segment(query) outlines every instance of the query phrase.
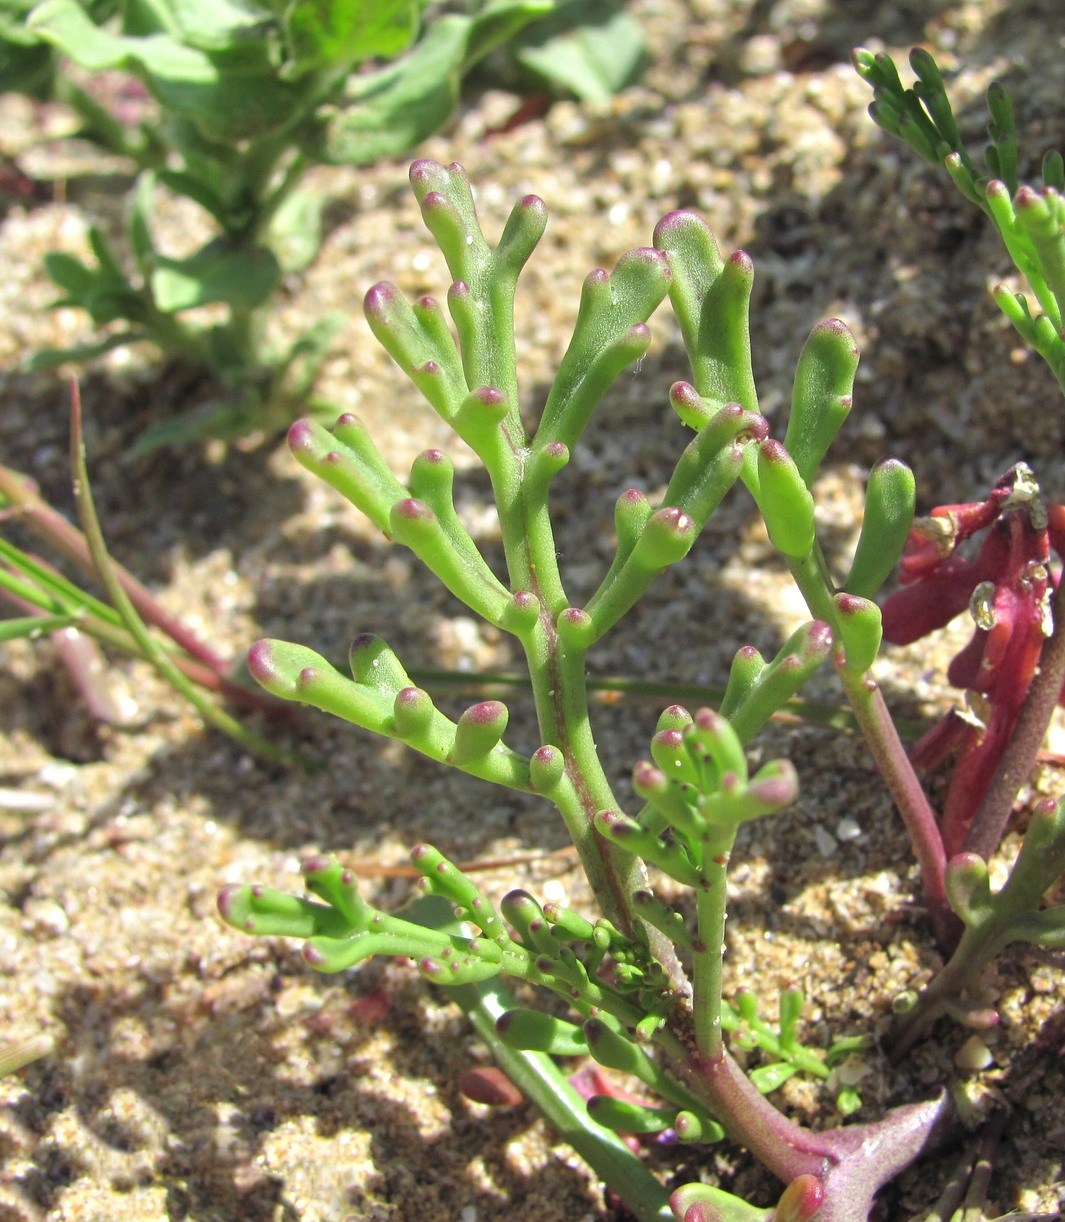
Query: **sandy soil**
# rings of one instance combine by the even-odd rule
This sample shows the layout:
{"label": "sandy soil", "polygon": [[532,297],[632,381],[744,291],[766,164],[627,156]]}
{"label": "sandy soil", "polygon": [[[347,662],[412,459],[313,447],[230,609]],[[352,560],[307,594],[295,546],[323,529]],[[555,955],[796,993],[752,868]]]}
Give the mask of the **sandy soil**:
{"label": "sandy soil", "polygon": [[[56,1053],[0,1084],[0,1222],[445,1220],[571,1222],[622,1218],[572,1153],[524,1106],[492,1114],[458,1095],[457,1076],[483,1056],[460,1016],[407,969],[381,962],[335,979],[308,973],[291,944],[241,939],[216,918],[215,893],[227,882],[257,879],[296,889],[301,857],[324,849],[363,864],[367,892],[378,904],[402,904],[410,882],[380,875],[426,838],[458,860],[517,859],[482,876],[494,896],[514,885],[588,902],[550,809],[457,777],[323,717],[279,734],[314,758],[310,773],[265,766],[202,726],[144,666],[115,658],[113,682],[130,707],[122,727],[93,724],[47,646],[6,646],[0,678],[0,784],[32,796],[37,810],[0,809],[0,1034],[54,1036]],[[1007,265],[986,225],[935,175],[881,137],[863,113],[869,94],[846,63],[852,45],[932,46],[944,67],[967,66],[954,91],[971,131],[981,128],[981,90],[998,75],[1018,90],[1019,125],[1033,159],[1061,135],[1061,15],[1054,0],[1009,3],[638,0],[655,56],[643,86],[604,109],[559,103],[543,118],[494,136],[517,102],[488,92],[421,153],[468,167],[488,234],[497,234],[513,200],[532,190],[547,199],[552,222],[519,290],[520,350],[528,410],[535,412],[567,338],[584,274],[649,241],[655,220],[677,205],[700,208],[728,250],[743,244],[758,268],[752,325],[763,410],[777,422],[786,408],[794,359],[810,326],[831,314],[845,318],[864,348],[854,413],[817,493],[829,557],[845,564],[868,464],[891,451],[915,466],[923,507],[979,496],[1010,463],[1025,457],[1054,496],[1065,493],[1064,419],[1050,374],[1022,352],[985,292]],[[263,634],[304,641],[339,659],[355,631],[381,631],[409,666],[510,667],[509,643],[477,625],[415,563],[299,469],[278,441],[130,457],[140,431],[190,396],[189,383],[140,353],[96,365],[83,380],[93,478],[112,549],[173,610],[235,659]],[[810,1043],[882,1027],[894,994],[935,967],[903,834],[858,742],[805,727],[765,735],[762,755],[791,754],[801,769],[799,808],[748,838],[735,870],[727,986],[801,984]],[[397,471],[430,444],[457,454],[468,521],[489,553],[496,531],[482,480],[374,344],[358,307],[367,286],[388,277],[410,293],[444,291],[445,276],[396,161],[365,172],[319,172],[331,229],[319,264],[285,291],[279,330],[339,306],[348,316],[321,390],[368,422]],[[69,509],[63,381],[19,367],[33,348],[85,337],[83,317],[52,311],[39,256],[50,248],[83,251],[88,221],[120,225],[123,188],[89,152],[29,144],[63,119],[2,98],[1,147],[46,181],[64,171],[55,200],[2,201],[0,305],[0,455]],[[769,653],[805,615],[741,495],[716,514],[690,561],[665,577],[592,660],[596,671],[668,682],[721,683],[736,647],[751,642]],[[1065,1151],[1065,1028],[1061,966],[1007,953],[985,982],[1005,1021],[988,1039],[994,1062],[968,1089],[992,1092],[1011,1109],[988,1212],[1059,1207]],[[559,488],[560,548],[575,603],[589,592],[609,554],[613,499],[627,486],[662,489],[683,440],[664,393],[686,371],[674,326],[664,315],[640,371],[624,375]],[[945,1079],[965,1034],[944,1024],[938,1041],[896,1068],[870,1057],[865,1116]],[[768,1203],[773,1186],[740,1149],[650,1149],[648,1162],[673,1183],[704,1175]],[[950,697],[941,674],[947,646],[892,655],[880,673],[894,707],[909,717],[932,717]],[[598,740],[611,775],[623,776],[644,748],[661,701],[598,708]],[[923,1217],[959,1152],[930,1158],[885,1194],[884,1219]],[[784,1106],[811,1125],[832,1121],[829,1093],[791,1083]],[[511,741],[534,747],[529,709],[515,697]],[[168,222],[179,236],[194,222],[177,211]],[[838,700],[829,675],[810,694]]]}

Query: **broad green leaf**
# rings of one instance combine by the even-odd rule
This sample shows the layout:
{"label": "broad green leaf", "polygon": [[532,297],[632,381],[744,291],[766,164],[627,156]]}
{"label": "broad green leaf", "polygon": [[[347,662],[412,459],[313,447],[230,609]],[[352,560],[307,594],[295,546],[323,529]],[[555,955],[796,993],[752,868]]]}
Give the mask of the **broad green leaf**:
{"label": "broad green leaf", "polygon": [[302,270],[310,265],[318,254],[321,242],[323,201],[320,195],[307,191],[297,191],[287,197],[273,217],[269,229],[268,243],[277,257],[282,269],[287,272]]}
{"label": "broad green leaf", "polygon": [[81,66],[93,71],[122,68],[137,75],[164,107],[192,119],[208,139],[229,143],[258,138],[292,123],[307,104],[301,89],[280,80],[268,44],[262,40],[237,42],[210,52],[183,43],[166,34],[150,34],[142,37],[117,35],[95,25],[75,0],[47,0],[31,15],[29,27]]}
{"label": "broad green leaf", "polygon": [[265,39],[277,25],[276,20],[265,5],[243,0],[167,0],[166,5],[172,12],[176,32],[185,43],[206,50],[222,50],[242,40]]}
{"label": "broad green leaf", "polygon": [[572,94],[580,99],[593,102],[607,101],[638,78],[646,55],[646,47],[640,25],[617,0],[570,0],[524,33],[510,49],[515,61],[548,84],[552,91]]}
{"label": "broad green leaf", "polygon": [[142,78],[162,105],[191,119],[206,139],[223,144],[235,144],[247,140],[255,140],[292,126],[305,116],[309,98],[301,84],[281,80],[266,43],[254,42],[234,46],[214,52],[191,52],[202,57],[207,69],[205,76],[182,75],[169,71],[160,56],[144,57]]}
{"label": "broad green leaf", "polygon": [[466,60],[463,66],[464,72],[497,47],[503,45],[531,22],[541,19],[554,10],[555,6],[554,0],[488,0],[477,11],[473,19],[473,27],[467,48]]}
{"label": "broad green leaf", "polygon": [[[138,37],[161,33],[175,36],[178,32],[178,27],[170,0],[121,0],[122,33]],[[101,14],[93,14],[96,24],[102,24]]]}
{"label": "broad green leaf", "polygon": [[404,60],[369,76],[361,77],[354,83],[355,103],[340,113],[327,130],[323,157],[329,163],[363,165],[405,152],[439,128],[456,104],[460,71],[465,58],[471,25],[468,17],[452,16],[439,19]]}
{"label": "broad green leaf", "polygon": [[217,239],[189,258],[181,260],[158,257],[151,278],[151,289],[156,306],[166,314],[221,301],[242,310],[249,310],[262,303],[276,288],[280,279],[280,267],[273,253],[261,247],[249,250],[237,249]]}
{"label": "broad green leaf", "polygon": [[126,37],[97,26],[76,0],[46,0],[28,17],[29,28],[81,66],[92,71],[107,69],[123,69],[167,77],[175,81],[210,83],[216,76],[210,62],[202,52],[182,45],[166,35],[154,34],[143,37]]}
{"label": "broad green leaf", "polygon": [[196,175],[187,171],[169,170],[164,169],[157,172],[157,180],[176,195],[188,198],[197,203],[223,226],[228,213],[227,206],[213,188]]}
{"label": "broad green leaf", "polygon": [[145,322],[150,312],[148,303],[141,292],[121,283],[102,280],[100,285],[79,303],[89,314],[95,324],[102,326],[117,320],[124,320],[132,323]]}
{"label": "broad green leaf", "polygon": [[76,257],[64,252],[49,252],[44,258],[45,269],[49,276],[68,296],[70,303],[80,305],[82,300],[97,285],[98,273]]}
{"label": "broad green leaf", "polygon": [[427,27],[424,37],[398,62],[370,75],[357,77],[349,87],[350,106],[339,114],[327,130],[323,158],[334,164],[366,164],[383,158],[403,154],[441,127],[457,102],[461,77],[476,61],[536,17],[551,10],[551,0],[497,0],[484,6],[475,19],[456,15],[442,17]]}
{"label": "broad green leaf", "polygon": [[282,75],[292,78],[319,67],[359,63],[372,58],[392,58],[409,46],[418,31],[418,5],[411,0],[296,0],[287,14],[286,31],[291,59],[284,67]]}
{"label": "broad green leaf", "polygon": [[0,19],[0,80],[5,91],[22,93],[46,100],[51,92],[55,68],[54,56],[51,47],[39,43],[23,31],[9,30],[4,22]]}
{"label": "broad green leaf", "polygon": [[105,325],[117,319],[142,322],[149,311],[141,293],[129,285],[124,279],[112,276],[105,270],[90,268],[74,257],[61,252],[53,252],[45,256],[45,269],[66,295],[53,303],[53,307],[72,306],[86,310],[97,325]]}
{"label": "broad green leaf", "polygon": [[34,45],[38,42],[37,36],[27,29],[26,18],[38,0],[0,0],[0,39],[27,47]]}

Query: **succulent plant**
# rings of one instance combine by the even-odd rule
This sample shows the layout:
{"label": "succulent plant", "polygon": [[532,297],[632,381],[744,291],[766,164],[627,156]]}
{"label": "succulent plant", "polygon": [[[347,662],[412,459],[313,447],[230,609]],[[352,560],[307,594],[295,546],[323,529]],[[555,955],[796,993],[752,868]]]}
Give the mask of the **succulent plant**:
{"label": "succulent plant", "polygon": [[[345,675],[308,646],[267,639],[251,649],[250,670],[273,695],[315,706],[478,778],[548,799],[566,824],[600,909],[589,916],[512,891],[496,904],[436,849],[421,844],[411,854],[425,893],[448,901],[444,918],[427,920],[421,908],[387,914],[362,899],[355,876],[328,857],[306,863],[304,898],[256,884],[226,887],[218,903],[224,919],[244,933],[297,937],[310,967],[333,973],[380,954],[411,958],[425,978],[453,992],[513,1076],[572,1140],[576,1120],[578,1148],[639,1219],[866,1222],[878,1191],[926,1151],[960,1133],[963,1116],[947,1077],[930,1099],[915,1099],[872,1117],[813,1131],[788,1118],[768,1096],[793,1073],[829,1079],[831,1066],[870,1043],[865,1032],[818,1052],[795,1039],[801,993],[781,993],[776,1027],[762,1020],[754,994],[722,995],[728,874],[742,824],[781,816],[798,796],[796,772],[786,759],[750,767],[746,749],[771,716],[829,660],[910,835],[930,924],[947,961],[926,987],[899,997],[892,1049],[901,1058],[942,1014],[977,1029],[996,1020],[964,996],[979,972],[1010,941],[1057,949],[1065,936],[1065,910],[1041,902],[1065,864],[1064,815],[1050,799],[1039,804],[1005,886],[992,894],[985,857],[995,849],[1040,736],[1063,683],[1058,581],[1048,554],[1060,525],[1023,469],[1014,469],[983,504],[942,509],[914,525],[914,477],[890,457],[870,470],[861,535],[846,579],[833,582],[818,540],[815,476],[851,408],[858,348],[839,319],[815,327],[797,360],[790,416],[778,438],[758,409],[747,316],[755,268],[745,252],[723,255],[707,225],[691,211],[672,212],[655,227],[653,244],[587,276],[572,339],[535,425],[522,420],[515,352],[514,285],[546,226],[546,208],[535,195],[519,200],[494,248],[482,232],[464,170],[420,160],[411,168],[411,185],[451,275],[446,308],[428,295],[410,303],[387,283],[366,294],[371,329],[436,412],[476,454],[492,482],[505,556],[505,574],[492,570],[455,510],[452,464],[441,450],[424,451],[401,483],[358,419],[342,416],[332,431],[305,420],[290,431],[292,453],[425,564],[464,604],[524,649],[542,744],[527,755],[507,745],[507,706],[483,699],[452,719],[411,678],[383,639],[356,637]],[[750,645],[737,651],[719,709],[666,707],[632,776],[633,810],[617,799],[596,753],[588,699],[586,659],[666,568],[681,563],[723,497],[744,484],[812,616],[768,662]],[[553,535],[548,495],[609,385],[648,350],[650,314],[668,297],[685,341],[692,377],[669,388],[668,404],[693,433],[657,503],[633,489],[616,500],[614,556],[594,594],[573,606]],[[945,815],[936,813],[896,729],[874,671],[885,635],[914,638],[976,604],[977,638],[955,665],[954,677],[983,691],[993,715],[963,749]],[[758,1208],[708,1183],[667,1190],[603,1129],[660,1134],[702,1146],[727,1137],[744,1145],[786,1185],[774,1208]],[[549,1058],[581,1054],[635,1077],[658,1101],[648,1105],[611,1091],[597,1092],[582,1115]],[[888,59],[859,54],[859,70],[878,85],[877,118],[938,156],[943,106],[931,102],[932,120],[905,119]],[[1041,307],[1053,307],[1061,234],[1051,241],[1043,221],[1057,214],[1052,190],[1038,206],[1018,187],[1016,214],[1046,275],[1032,271]],[[571,1008],[565,1020],[506,1002],[500,976],[552,990]],[[905,586],[882,614],[874,599],[901,554]],[[955,555],[957,543],[986,529],[984,551],[973,562]],[[1032,343],[1049,328],[1010,299]],[[745,1070],[735,1054],[758,1048],[765,1062]],[[844,1116],[861,1107],[853,1089],[838,1096]],[[994,212],[997,187],[971,189]]]}

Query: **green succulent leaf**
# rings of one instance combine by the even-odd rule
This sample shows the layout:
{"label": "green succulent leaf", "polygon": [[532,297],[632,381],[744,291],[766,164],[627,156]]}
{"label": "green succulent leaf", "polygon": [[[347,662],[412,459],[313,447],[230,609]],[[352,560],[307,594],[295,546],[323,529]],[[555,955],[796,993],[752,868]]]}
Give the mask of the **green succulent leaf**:
{"label": "green succulent leaf", "polygon": [[877,463],[870,472],[866,494],[865,509],[861,533],[849,574],[843,583],[843,588],[849,593],[868,599],[873,598],[894,568],[902,554],[914,519],[916,499],[916,485],[912,471],[899,460],[888,458]]}
{"label": "green succulent leaf", "polygon": [[496,1030],[501,1040],[511,1048],[542,1052],[557,1056],[578,1056],[587,1055],[588,1049],[587,1039],[579,1026],[537,1010],[514,1008],[501,1015],[496,1024]]}
{"label": "green succulent leaf", "polygon": [[654,246],[668,254],[673,274],[669,295],[680,326],[693,372],[693,385],[699,396],[719,404],[737,403],[747,411],[757,412],[758,402],[751,363],[749,309],[754,273],[751,257],[740,250],[724,260],[712,231],[696,213],[677,210],[661,220],[654,230]]}
{"label": "green succulent leaf", "polygon": [[880,609],[870,600],[847,593],[839,593],[834,598],[837,615],[837,625],[842,651],[841,665],[853,676],[860,676],[867,672],[877,657],[882,638],[882,621]]}
{"label": "green succulent leaf", "polygon": [[859,352],[851,332],[839,319],[830,319],[816,327],[804,345],[796,368],[791,410],[783,446],[793,458],[806,486],[811,486],[821,462],[851,409],[854,379],[858,364]]}
{"label": "green succulent leaf", "polygon": [[632,1134],[647,1134],[661,1132],[671,1127],[676,1115],[676,1109],[650,1107],[611,1096],[597,1095],[588,1100],[588,1112],[593,1121],[616,1132]]}
{"label": "green succulent leaf", "polygon": [[795,461],[783,444],[768,439],[758,447],[756,499],[773,543],[785,556],[801,558],[810,554],[815,538],[813,497]]}

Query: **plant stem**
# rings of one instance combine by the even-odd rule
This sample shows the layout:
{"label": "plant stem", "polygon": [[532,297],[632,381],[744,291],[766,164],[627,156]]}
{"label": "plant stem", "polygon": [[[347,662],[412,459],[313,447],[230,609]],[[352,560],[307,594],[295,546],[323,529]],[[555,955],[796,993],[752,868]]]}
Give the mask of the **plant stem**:
{"label": "plant stem", "polygon": [[563,1138],[588,1163],[598,1178],[624,1202],[626,1209],[640,1222],[667,1222],[675,1217],[669,1207],[667,1192],[616,1134],[593,1121],[589,1115],[586,1103],[547,1054],[509,1048],[496,1035],[496,1019],[516,1004],[496,978],[489,981],[445,990],[466,1013],[502,1070]]}
{"label": "plant stem", "polygon": [[727,867],[736,834],[731,830],[703,843],[702,888],[697,895],[697,940],[693,955],[693,999],[696,1045],[701,1055],[710,1060],[721,1057],[724,1050],[721,1019],[722,984],[727,897]]}
{"label": "plant stem", "polygon": [[[826,1186],[825,1201],[817,1215],[817,1222],[867,1222],[876,1192],[914,1161],[924,1151],[946,1138],[956,1123],[956,1112],[946,1093],[931,1101],[895,1108],[878,1121],[819,1132],[810,1131],[782,1116],[755,1088],[725,1050],[712,1061],[695,1055],[686,1056],[686,1084],[711,1110],[733,1138],[741,1142],[782,1181],[788,1184],[802,1174],[815,1174]],[[676,1020],[671,1024],[682,1046],[693,1048],[692,1032],[678,1030]]]}
{"label": "plant stem", "polygon": [[586,650],[565,645],[545,614],[540,622],[546,641],[546,665],[535,665],[530,657],[530,671],[542,740],[561,749],[572,788],[559,795],[556,801],[603,913],[625,933],[632,934],[634,919],[631,895],[647,883],[637,859],[601,838],[593,829],[592,819],[600,810],[615,809],[618,805],[597,755],[590,722],[584,678]]}
{"label": "plant stem", "polygon": [[[678,683],[650,680],[634,680],[618,676],[597,676],[586,678],[586,687],[591,697],[607,704],[621,703],[619,696],[628,701],[652,704],[671,703],[718,707],[724,696],[724,688],[698,683]],[[484,699],[494,695],[531,694],[531,683],[527,674],[508,671],[480,671],[476,673],[423,667],[409,667],[408,673],[412,680],[431,692],[442,691]],[[859,731],[857,720],[849,708],[793,696],[770,719],[776,723],[819,726],[845,734]],[[928,728],[927,723],[895,717],[894,721],[901,738],[915,742]]]}
{"label": "plant stem", "polygon": [[[672,1218],[666,1191],[617,1135],[591,1119],[586,1104],[548,1054],[512,1048],[498,1037],[497,1022],[501,1015],[514,1008],[516,1003],[498,976],[489,980],[443,990],[466,1014],[499,1066],[513,1083],[587,1163],[610,1190],[618,1194],[639,1222],[666,1222]],[[430,928],[450,932],[456,926],[452,907],[435,899],[421,899],[407,910],[408,917]]]}
{"label": "plant stem", "polygon": [[0,1076],[13,1072],[52,1052],[56,1043],[50,1035],[38,1035],[24,1039],[0,1044]]}
{"label": "plant stem", "polygon": [[[61,605],[70,609],[67,618],[84,634],[133,656],[147,660],[146,656],[129,632],[122,626],[113,610],[86,595],[84,599],[68,596],[66,601],[13,578],[5,569],[0,568],[0,598],[21,610],[27,610],[43,622]],[[234,705],[262,713],[276,720],[291,722],[298,720],[299,710],[270,696],[262,690],[243,686],[196,659],[174,651],[171,656],[174,663],[191,681],[207,690],[217,692]],[[113,617],[105,618],[90,608],[96,606]]]}
{"label": "plant stem", "polygon": [[[868,675],[856,676],[848,672],[845,666],[837,666],[838,672],[860,729],[904,821],[920,870],[931,921],[940,945],[952,945],[957,939],[959,927],[947,903],[944,881],[946,857],[937,818],[908,757],[878,684]],[[832,585],[820,547],[815,543],[810,556],[789,561],[789,567],[812,614],[830,624],[838,642],[838,614],[832,598]]]}
{"label": "plant stem", "polygon": [[1031,683],[1007,748],[972,822],[963,851],[977,853],[986,860],[999,846],[1019,791],[1030,775],[1065,683],[1065,582],[1060,580],[1052,602],[1054,629],[1040,654],[1038,671]]}
{"label": "plant stem", "polygon": [[[600,762],[590,722],[585,668],[586,648],[562,638],[549,611],[542,604],[538,623],[520,638],[525,649],[541,741],[558,749],[563,754],[567,782],[550,794],[565,823],[590,884],[604,915],[624,933],[632,935],[636,918],[632,901],[634,893],[647,887],[647,876],[641,861],[597,834],[592,823],[598,811],[618,809],[619,805]],[[651,951],[666,972],[674,990],[687,994],[689,986],[672,943],[659,930],[647,929]]]}
{"label": "plant stem", "polygon": [[990,921],[976,928],[969,927],[965,929],[954,953],[948,962],[921,993],[914,1008],[901,1016],[891,1038],[889,1048],[893,1059],[901,1058],[944,1011],[949,1002],[960,995],[966,986],[1008,939],[1001,926]]}
{"label": "plant stem", "polygon": [[918,779],[895,727],[879,686],[869,677],[851,677],[840,667],[841,679],[869,748],[894,800],[906,827],[919,866],[930,918],[940,945],[950,945],[957,941],[958,925],[948,905],[945,888],[946,855],[935,814]]}

